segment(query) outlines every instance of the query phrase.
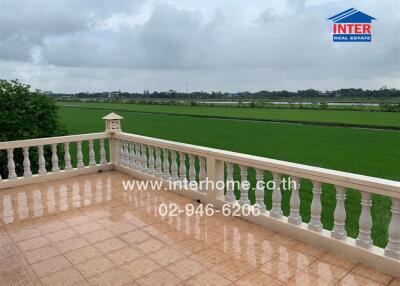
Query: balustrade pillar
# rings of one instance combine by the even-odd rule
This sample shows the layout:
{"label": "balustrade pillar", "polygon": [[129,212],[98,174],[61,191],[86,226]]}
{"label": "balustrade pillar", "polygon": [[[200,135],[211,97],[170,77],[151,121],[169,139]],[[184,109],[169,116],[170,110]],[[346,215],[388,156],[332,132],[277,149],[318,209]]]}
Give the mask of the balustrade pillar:
{"label": "balustrade pillar", "polygon": [[61,169],[59,169],[58,161],[57,148],[57,144],[53,144],[51,145],[52,157],[52,172],[57,172]]}
{"label": "balustrade pillar", "polygon": [[123,166],[125,164],[124,161],[124,142],[121,140],[119,140],[119,150],[118,154],[119,160],[117,161],[120,163],[118,164]]}
{"label": "balustrade pillar", "polygon": [[69,142],[65,142],[64,145],[64,158],[65,166],[65,170],[70,170],[72,169],[70,153],[69,144],[70,144]]}
{"label": "balustrade pillar", "polygon": [[189,155],[189,178],[190,182],[198,182],[196,181],[196,177],[195,160],[195,156],[190,154]]}
{"label": "balustrade pillar", "polygon": [[313,180],[313,191],[312,189],[313,196],[311,206],[311,217],[310,221],[308,225],[308,229],[318,232],[322,232],[321,214],[322,210],[321,199],[321,193],[322,191],[320,182],[314,182]]}
{"label": "balustrade pillar", "polygon": [[182,152],[180,152],[179,155],[180,159],[179,174],[179,179],[184,182],[187,182],[186,173],[186,165],[185,160],[186,154]]}
{"label": "balustrade pillar", "polygon": [[104,139],[100,139],[100,164],[107,164],[107,161],[105,148],[104,143]]}
{"label": "balustrade pillar", "polygon": [[[200,192],[205,192],[206,188],[205,183],[207,175],[206,170],[206,158],[204,157],[199,157],[199,180],[200,184],[199,188]],[[204,183],[201,183],[202,182]]]}
{"label": "balustrade pillar", "polygon": [[128,142],[126,141],[124,141],[123,146],[124,149],[123,154],[123,165],[128,167],[129,165],[129,151]]}
{"label": "balustrade pillar", "polygon": [[38,161],[39,167],[38,174],[41,175],[45,175],[47,172],[45,164],[46,166],[46,164],[44,156],[44,146],[40,145],[39,147],[38,145],[38,154],[39,156]]}
{"label": "balustrade pillar", "polygon": [[170,165],[168,155],[168,151],[167,149],[163,149],[163,178],[165,179],[169,179],[170,177]]}
{"label": "balustrade pillar", "polygon": [[359,221],[359,234],[357,239],[356,242],[357,245],[364,248],[368,248],[372,247],[371,231],[372,225],[372,221],[371,214],[370,210],[372,205],[371,194],[372,193],[365,192],[361,192],[361,207],[362,205],[361,213]]}
{"label": "balustrade pillar", "polygon": [[155,162],[155,166],[156,172],[155,172],[157,176],[162,177],[163,175],[162,167],[161,154],[161,149],[157,147],[155,151],[156,158]]}
{"label": "balustrade pillar", "polygon": [[281,175],[276,173],[273,173],[274,188],[272,194],[272,208],[270,213],[270,217],[271,216],[275,218],[282,218],[283,214],[282,210],[281,209],[281,202],[282,198],[280,186],[280,181]]}
{"label": "balustrade pillar", "polygon": [[89,166],[96,166],[95,154],[94,149],[93,140],[89,140]]}
{"label": "balustrade pillar", "polygon": [[340,186],[336,186],[336,205],[334,213],[334,226],[332,232],[331,231],[331,236],[337,239],[343,240],[347,238],[347,233],[345,227],[346,213],[345,208],[345,204],[346,192],[345,188]]}
{"label": "balustrade pillar", "polygon": [[391,211],[392,215],[388,230],[388,242],[387,246],[385,250],[385,255],[396,259],[400,259],[400,199],[396,199],[392,198],[392,202]]}
{"label": "balustrade pillar", "polygon": [[149,168],[149,173],[151,174],[155,174],[155,168],[154,151],[154,147],[152,146],[148,146],[148,152],[149,156],[148,160]]}
{"label": "balustrade pillar", "polygon": [[247,166],[240,165],[240,172],[241,180],[240,191],[240,195],[239,204],[242,205],[250,205],[250,201],[248,197],[249,185],[249,183],[247,179]]}
{"label": "balustrade pillar", "polygon": [[132,142],[130,143],[129,144],[130,151],[129,156],[129,167],[134,168],[135,168],[135,152],[134,143]]}
{"label": "balustrade pillar", "polygon": [[234,194],[234,188],[233,169],[233,164],[229,162],[226,162],[226,170],[227,174],[226,181],[226,189],[225,200],[229,202],[235,202],[236,200],[236,198]]}
{"label": "balustrade pillar", "polygon": [[178,169],[177,160],[176,151],[172,150],[171,151],[171,161],[172,159],[171,170],[172,180],[179,180],[178,173]]}
{"label": "balustrade pillar", "polygon": [[17,177],[15,170],[14,155],[14,149],[12,148],[8,149],[7,148],[8,162],[7,166],[8,168],[8,179],[16,179]]}
{"label": "balustrade pillar", "polygon": [[31,169],[31,165],[29,157],[29,147],[23,147],[23,157],[24,155],[23,163],[24,171],[23,176],[26,177],[31,177],[32,175]]}
{"label": "balustrade pillar", "polygon": [[292,180],[294,184],[291,186],[290,209],[290,213],[288,218],[288,222],[295,225],[298,225],[302,223],[302,219],[300,215],[300,200],[299,191],[300,183],[300,179],[296,177],[293,177]]}
{"label": "balustrade pillar", "polygon": [[262,213],[266,211],[266,208],[264,200],[265,191],[264,180],[264,171],[260,169],[256,169],[256,184],[255,197],[256,195],[255,207],[257,207]]}
{"label": "balustrade pillar", "polygon": [[134,143],[135,147],[135,167],[139,170],[143,169],[142,168],[141,159],[141,155],[140,144]]}
{"label": "balustrade pillar", "polygon": [[147,163],[147,159],[146,146],[142,144],[141,145],[141,161],[142,169],[143,171],[147,171],[148,170]]}
{"label": "balustrade pillar", "polygon": [[77,144],[77,168],[79,169],[84,168],[83,156],[82,151],[82,141],[78,141]]}

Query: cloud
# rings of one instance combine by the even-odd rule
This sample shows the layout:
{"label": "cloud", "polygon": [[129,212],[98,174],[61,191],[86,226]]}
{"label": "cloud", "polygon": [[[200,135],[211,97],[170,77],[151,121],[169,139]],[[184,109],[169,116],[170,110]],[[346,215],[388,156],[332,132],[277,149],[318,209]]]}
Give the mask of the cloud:
{"label": "cloud", "polygon": [[[382,1],[378,4],[362,1],[359,8],[378,18],[373,28],[373,40],[372,44],[348,43],[331,43],[330,24],[326,18],[347,8],[342,2],[290,1],[255,1],[245,5],[231,1],[217,4],[210,1],[146,1],[119,1],[118,5],[110,1],[61,1],[27,1],[25,6],[18,1],[3,0],[8,11],[13,13],[0,12],[1,26],[0,58],[2,62],[1,77],[12,78],[27,78],[31,84],[40,88],[62,91],[125,89],[132,90],[174,88],[184,90],[183,83],[190,80],[192,89],[217,90],[297,89],[302,88],[379,87],[383,85],[399,87],[400,53],[400,20],[393,9],[383,9],[386,1]],[[29,76],[30,72],[39,74]]]}

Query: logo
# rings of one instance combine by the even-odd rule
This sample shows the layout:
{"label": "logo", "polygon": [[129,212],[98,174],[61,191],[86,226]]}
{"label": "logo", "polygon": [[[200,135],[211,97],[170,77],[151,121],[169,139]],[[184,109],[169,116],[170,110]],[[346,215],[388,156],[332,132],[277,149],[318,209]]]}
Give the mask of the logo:
{"label": "logo", "polygon": [[371,27],[372,20],[376,20],[375,18],[353,8],[347,10],[333,16],[327,19],[333,21],[333,42],[371,42],[372,38]]}

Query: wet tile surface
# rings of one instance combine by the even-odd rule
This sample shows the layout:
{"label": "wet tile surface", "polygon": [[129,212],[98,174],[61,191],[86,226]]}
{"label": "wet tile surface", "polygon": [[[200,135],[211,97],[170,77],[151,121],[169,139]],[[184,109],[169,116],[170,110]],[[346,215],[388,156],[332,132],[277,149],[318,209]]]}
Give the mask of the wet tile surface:
{"label": "wet tile surface", "polygon": [[398,285],[400,280],[296,240],[249,223],[238,218],[225,217],[218,213],[211,217],[181,213],[176,216],[161,217],[158,211],[160,204],[172,202],[184,210],[187,204],[198,204],[190,199],[166,191],[138,190],[124,191],[120,182],[131,178],[114,171],[19,187],[0,191],[0,285],[219,285]]}

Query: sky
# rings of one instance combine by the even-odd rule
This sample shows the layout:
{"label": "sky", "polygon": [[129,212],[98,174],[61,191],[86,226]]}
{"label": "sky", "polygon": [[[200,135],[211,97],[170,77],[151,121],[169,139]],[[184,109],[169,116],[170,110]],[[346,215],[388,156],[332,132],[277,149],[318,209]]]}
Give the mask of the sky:
{"label": "sky", "polygon": [[[174,90],[181,91],[214,91],[231,92],[269,90],[294,90],[312,88],[322,90],[345,88],[377,89],[383,87],[400,88],[400,0],[360,0],[356,1],[316,0],[159,0],[117,0],[0,0],[0,78],[19,80],[41,90],[67,93],[121,90],[130,92]],[[372,43],[332,43],[332,24],[327,18],[350,8],[355,8],[378,19],[372,23]]]}

